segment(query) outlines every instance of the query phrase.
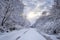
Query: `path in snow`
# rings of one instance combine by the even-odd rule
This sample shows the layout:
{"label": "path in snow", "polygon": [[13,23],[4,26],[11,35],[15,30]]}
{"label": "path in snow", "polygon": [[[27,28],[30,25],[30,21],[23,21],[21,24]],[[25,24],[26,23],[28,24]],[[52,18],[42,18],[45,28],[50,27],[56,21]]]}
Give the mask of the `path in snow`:
{"label": "path in snow", "polygon": [[31,28],[29,29],[23,29],[19,31],[15,31],[4,35],[0,37],[0,40],[46,40],[43,36],[36,31],[36,29]]}

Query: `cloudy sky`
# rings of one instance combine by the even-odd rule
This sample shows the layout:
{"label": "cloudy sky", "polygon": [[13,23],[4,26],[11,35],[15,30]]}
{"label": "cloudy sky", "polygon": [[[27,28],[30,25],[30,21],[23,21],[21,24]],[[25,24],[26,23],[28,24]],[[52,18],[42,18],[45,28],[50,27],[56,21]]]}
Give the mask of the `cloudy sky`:
{"label": "cloudy sky", "polygon": [[25,6],[24,10],[24,14],[29,21],[31,22],[35,22],[35,20],[39,18],[39,17],[43,15],[41,14],[45,9],[47,11],[52,5],[53,4],[53,0],[22,0]]}

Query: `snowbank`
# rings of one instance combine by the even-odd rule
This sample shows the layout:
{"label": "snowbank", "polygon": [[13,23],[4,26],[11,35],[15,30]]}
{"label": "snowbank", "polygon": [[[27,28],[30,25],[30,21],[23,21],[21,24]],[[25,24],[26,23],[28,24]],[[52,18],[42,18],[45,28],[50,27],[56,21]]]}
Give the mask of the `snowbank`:
{"label": "snowbank", "polygon": [[23,29],[19,31],[15,31],[4,35],[0,37],[0,40],[47,40],[45,38],[36,31],[36,29],[35,29],[29,28],[31,29]]}

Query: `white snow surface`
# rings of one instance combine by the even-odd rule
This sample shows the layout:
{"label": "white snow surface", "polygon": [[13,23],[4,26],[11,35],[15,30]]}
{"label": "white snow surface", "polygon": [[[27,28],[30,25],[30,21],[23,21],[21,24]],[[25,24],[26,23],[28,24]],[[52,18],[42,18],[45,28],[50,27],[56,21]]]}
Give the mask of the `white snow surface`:
{"label": "white snow surface", "polygon": [[46,40],[43,36],[36,31],[36,29],[30,28],[28,29],[22,29],[18,31],[17,30],[13,32],[3,35],[0,37],[0,40]]}

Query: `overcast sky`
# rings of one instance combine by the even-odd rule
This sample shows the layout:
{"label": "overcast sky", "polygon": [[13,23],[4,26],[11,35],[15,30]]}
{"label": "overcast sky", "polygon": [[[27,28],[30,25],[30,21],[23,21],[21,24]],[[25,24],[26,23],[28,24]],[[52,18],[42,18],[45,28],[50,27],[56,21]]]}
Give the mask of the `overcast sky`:
{"label": "overcast sky", "polygon": [[41,12],[44,10],[48,10],[48,8],[52,6],[53,2],[53,0],[22,0],[25,6],[24,11],[24,15],[25,13],[26,17],[29,21],[34,23],[36,19],[40,18],[38,17],[41,16]]}

